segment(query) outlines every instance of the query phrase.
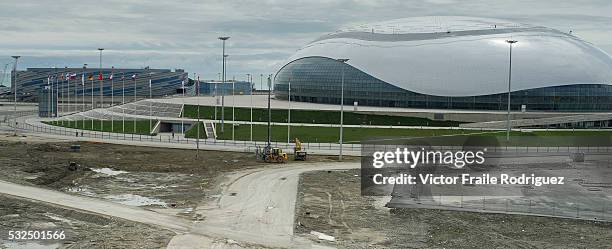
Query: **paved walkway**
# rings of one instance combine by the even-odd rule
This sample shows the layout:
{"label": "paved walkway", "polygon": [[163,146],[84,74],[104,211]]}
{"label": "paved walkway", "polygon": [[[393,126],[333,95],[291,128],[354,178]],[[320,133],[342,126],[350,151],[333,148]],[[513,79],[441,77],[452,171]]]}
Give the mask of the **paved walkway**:
{"label": "paved walkway", "polygon": [[24,198],[32,200],[45,202],[69,208],[92,212],[98,214],[115,217],[151,225],[163,228],[179,233],[187,232],[191,226],[191,221],[180,218],[159,213],[135,207],[128,206],[94,198],[72,195],[56,191],[45,189],[21,185],[4,181],[0,181],[0,193]]}

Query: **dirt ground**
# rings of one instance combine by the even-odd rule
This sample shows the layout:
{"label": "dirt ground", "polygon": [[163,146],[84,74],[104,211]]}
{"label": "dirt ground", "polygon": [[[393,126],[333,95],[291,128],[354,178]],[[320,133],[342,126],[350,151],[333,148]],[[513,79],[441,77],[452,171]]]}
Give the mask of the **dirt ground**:
{"label": "dirt ground", "polygon": [[[0,235],[0,248],[163,248],[175,234],[172,232],[133,222],[129,222],[119,219],[110,218],[92,214],[65,209],[54,205],[44,204],[8,196],[0,195]],[[49,240],[7,241],[7,235],[9,230],[52,231],[63,231],[66,236],[65,240]]]}
{"label": "dirt ground", "polygon": [[[0,142],[0,180],[55,190],[77,195],[89,196],[123,204],[154,210],[158,212],[197,220],[204,219],[194,212],[197,206],[218,194],[218,183],[223,180],[224,173],[270,166],[272,165],[254,160],[254,154],[211,151],[200,151],[197,159],[194,150],[167,149],[80,142],[76,143],[41,140],[31,137],[1,136]],[[0,239],[5,239],[8,229],[43,228],[65,229],[68,236],[67,244],[72,248],[155,248],[164,247],[172,236],[168,231],[156,229],[136,223],[107,218],[97,215],[72,211],[56,206],[45,205],[5,196],[0,197]],[[62,243],[34,241],[35,244],[17,244],[13,241],[2,241],[0,247],[15,248],[32,247],[55,248]],[[330,158],[313,156],[310,161],[334,161]],[[74,144],[80,145],[80,152],[73,152],[70,147]],[[77,164],[76,169],[69,167],[71,161]],[[138,241],[147,241],[140,245]]]}
{"label": "dirt ground", "polygon": [[612,223],[527,216],[462,212],[419,209],[389,209],[382,207],[384,200],[360,196],[360,185],[359,170],[346,171],[314,172],[302,175],[299,188],[295,227],[296,233],[314,239],[310,232],[315,231],[336,237],[336,242],[324,242],[339,248],[609,248],[612,243]]}
{"label": "dirt ground", "polygon": [[[2,173],[0,179],[21,184],[32,185],[89,196],[103,198],[122,203],[153,208],[172,208],[179,212],[192,209],[205,198],[208,192],[214,190],[215,184],[224,173],[271,165],[254,160],[254,154],[212,151],[200,151],[197,159],[195,150],[166,149],[81,142],[75,143],[38,141],[29,139],[25,141],[8,137],[5,139],[0,138],[0,169]],[[80,145],[80,152],[72,152],[70,147],[73,143]],[[312,156],[311,161],[333,160],[325,157]],[[74,162],[80,166],[75,170],[70,170],[68,166],[70,162]]]}

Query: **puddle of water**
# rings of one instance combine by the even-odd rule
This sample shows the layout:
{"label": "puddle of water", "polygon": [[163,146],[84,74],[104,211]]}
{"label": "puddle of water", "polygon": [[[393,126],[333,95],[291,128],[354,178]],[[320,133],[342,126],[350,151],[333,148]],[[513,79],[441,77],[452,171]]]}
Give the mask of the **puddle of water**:
{"label": "puddle of water", "polygon": [[126,173],[129,173],[126,171],[115,170],[108,168],[92,168],[92,171],[109,176],[114,176]]}
{"label": "puddle of water", "polygon": [[33,249],[52,249],[59,248],[60,244],[59,243],[47,244],[42,244],[35,242],[5,242],[5,243],[1,245],[3,246],[7,249],[20,249],[24,248]]}
{"label": "puddle of water", "polygon": [[164,202],[158,199],[151,198],[138,195],[130,194],[122,194],[120,195],[110,195],[105,197],[105,198],[121,204],[132,206],[138,206],[157,205],[165,207],[168,205]]}

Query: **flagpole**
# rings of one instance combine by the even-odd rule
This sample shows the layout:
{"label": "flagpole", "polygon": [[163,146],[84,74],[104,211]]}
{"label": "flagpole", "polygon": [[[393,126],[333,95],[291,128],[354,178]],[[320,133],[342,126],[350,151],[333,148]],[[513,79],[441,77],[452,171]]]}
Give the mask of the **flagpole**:
{"label": "flagpole", "polygon": [[125,105],[125,73],[122,73],[122,110],[122,132],[125,139]]}
{"label": "flagpole", "polygon": [[[114,70],[114,66],[112,66],[111,70],[111,74],[110,78],[111,82],[111,102],[110,106],[112,107],[114,104]],[[114,132],[114,118],[112,114],[111,115],[111,133]]]}
{"label": "flagpole", "polygon": [[54,81],[57,77],[57,70],[58,69],[54,68],[54,76],[52,76],[51,83],[51,110],[52,112],[51,117],[55,117],[55,115],[56,109],[55,111],[56,106],[54,106],[55,104],[55,100],[53,100],[54,96],[55,96],[54,89],[55,85]]}
{"label": "flagpole", "polygon": [[[135,73],[132,77],[134,85],[134,103],[136,102],[137,96],[137,90],[136,79],[136,75]],[[136,133],[136,119],[134,119],[133,122],[133,133]]]}
{"label": "flagpole", "polygon": [[59,77],[57,77],[56,80],[56,88],[55,95],[56,101],[55,105],[56,105],[55,111],[56,115],[55,116],[56,118],[59,117],[59,86]]}
{"label": "flagpole", "polygon": [[[102,110],[103,106],[103,82],[104,80],[102,72],[100,67],[99,77],[98,78],[100,82],[99,87],[100,85],[100,102],[99,106]],[[99,131],[103,132],[103,117],[100,117],[100,120],[101,130]]]}
{"label": "flagpole", "polygon": [[[70,113],[70,77],[70,73],[68,72],[66,72],[67,78],[67,83],[66,88],[67,86],[66,95],[67,101],[65,103],[67,102],[68,106],[66,109],[68,110],[68,113]],[[70,121],[68,121],[68,124],[70,124]]]}
{"label": "flagpole", "polygon": [[[66,93],[66,98],[68,99],[67,101],[63,101],[64,104],[62,105],[66,105],[66,102],[70,103],[69,102],[69,98],[70,90],[69,85],[70,87],[70,78],[69,80],[70,75],[69,72],[66,72],[67,77],[66,80],[66,88],[67,86]],[[67,108],[63,107],[64,112],[66,112],[65,109]],[[68,107],[68,113],[70,110],[68,105]]]}
{"label": "flagpole", "polygon": [[[94,108],[94,91],[95,85],[93,77],[93,73],[92,71],[91,84],[91,110],[95,109]],[[92,126],[92,132],[94,129],[94,117],[92,114],[91,122]],[[93,115],[93,110],[92,113]]]}
{"label": "flagpole", "polygon": [[181,119],[181,135],[182,133],[184,137],[184,124],[185,112],[184,114],[185,108],[185,79],[183,79],[181,83],[182,83],[182,97],[183,113],[183,117]]}
{"label": "flagpole", "polygon": [[152,96],[152,78],[150,68],[148,68],[149,84],[149,133],[151,136],[152,132],[152,100],[151,102]]}
{"label": "flagpole", "polygon": [[[81,86],[82,84],[82,109],[83,115],[86,110],[86,98],[85,80],[86,68],[87,64],[84,64],[83,68]],[[82,122],[83,126],[82,128],[85,129],[85,119],[84,117]]]}
{"label": "flagpole", "polygon": [[[61,80],[62,78],[61,84],[62,85],[58,86],[59,89],[58,93],[60,94],[61,100],[60,102],[59,100],[57,101],[61,104],[58,107],[59,110],[60,106],[62,111],[63,109],[64,100],[63,102],[64,96],[64,75],[65,75],[63,71],[61,73]],[[60,117],[61,119],[61,111],[58,110],[58,117]],[[62,118],[61,121],[60,122],[63,127],[64,123],[63,119]]]}
{"label": "flagpole", "polygon": [[[72,107],[73,112],[72,113],[76,114],[78,111],[78,99],[77,95],[78,91],[78,85],[77,74],[75,71],[74,76],[74,84],[75,82],[74,91],[74,98],[73,109]],[[76,118],[74,121],[74,128],[76,128],[78,124],[77,123]]]}
{"label": "flagpole", "polygon": [[45,116],[50,117],[51,105],[51,90],[50,92],[51,87],[50,83],[51,81],[51,77],[52,76],[48,75],[47,83],[48,97],[47,115]]}

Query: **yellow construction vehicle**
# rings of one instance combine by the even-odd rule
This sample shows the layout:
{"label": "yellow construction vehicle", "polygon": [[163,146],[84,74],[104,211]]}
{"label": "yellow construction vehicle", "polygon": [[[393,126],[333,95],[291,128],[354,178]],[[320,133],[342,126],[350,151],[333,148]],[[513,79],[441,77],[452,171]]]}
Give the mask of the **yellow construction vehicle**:
{"label": "yellow construction vehicle", "polygon": [[288,155],[279,148],[274,148],[266,147],[261,150],[258,148],[256,153],[258,158],[268,163],[272,163],[274,162],[279,163],[283,163],[287,161],[288,159]]}
{"label": "yellow construction vehicle", "polygon": [[297,161],[305,161],[307,158],[307,153],[303,147],[301,141],[297,138],[294,139],[295,144],[294,151],[294,160]]}

